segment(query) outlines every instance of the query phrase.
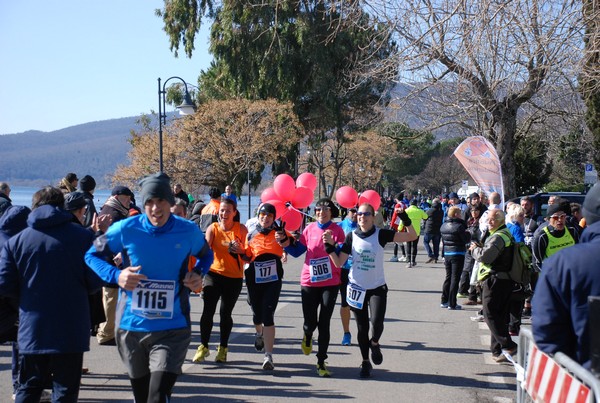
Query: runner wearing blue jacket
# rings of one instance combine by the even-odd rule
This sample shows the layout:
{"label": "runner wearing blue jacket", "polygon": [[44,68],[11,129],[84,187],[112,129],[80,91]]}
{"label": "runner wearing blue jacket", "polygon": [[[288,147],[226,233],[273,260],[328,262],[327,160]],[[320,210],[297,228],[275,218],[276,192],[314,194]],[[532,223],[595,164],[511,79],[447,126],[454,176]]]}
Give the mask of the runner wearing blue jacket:
{"label": "runner wearing blue jacket", "polygon": [[[168,176],[161,173],[148,176],[140,182],[142,199],[145,213],[118,222],[112,225],[104,236],[97,239],[86,255],[86,262],[107,283],[117,283],[120,287],[116,318],[116,343],[122,360],[128,371],[136,402],[157,401],[168,401],[184,360],[191,338],[189,292],[202,287],[201,274],[207,272],[213,260],[213,255],[199,229],[194,223],[171,214],[170,209],[174,201]],[[106,262],[105,256],[112,256],[122,252],[124,269],[120,270]],[[188,263],[190,256],[197,256],[198,262],[193,271],[188,272]]]}

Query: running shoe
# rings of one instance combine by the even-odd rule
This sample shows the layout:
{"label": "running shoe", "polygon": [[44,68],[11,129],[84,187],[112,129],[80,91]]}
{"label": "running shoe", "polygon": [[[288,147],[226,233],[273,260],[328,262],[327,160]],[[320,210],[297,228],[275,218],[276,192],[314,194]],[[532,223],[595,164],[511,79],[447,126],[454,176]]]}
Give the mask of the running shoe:
{"label": "running shoe", "polygon": [[350,346],[351,344],[351,333],[349,332],[345,332],[343,336],[342,343],[340,343],[344,346]]}
{"label": "running shoe", "polygon": [[413,266],[411,262],[409,262],[406,266],[406,268],[412,268]]}
{"label": "running shoe", "polygon": [[468,298],[469,296],[468,294],[462,293],[458,293],[457,296],[457,298],[464,299]]}
{"label": "running shoe", "polygon": [[484,316],[480,314],[479,315],[472,317],[470,317],[470,320],[474,322],[484,322]]}
{"label": "running shoe", "polygon": [[305,355],[309,355],[312,351],[312,337],[307,337],[305,333],[301,345],[302,351]]}
{"label": "running shoe", "polygon": [[445,309],[449,308],[448,307],[448,303],[441,303],[440,306],[440,308]]}
{"label": "running shoe", "polygon": [[399,262],[408,262],[408,260],[406,256],[402,256],[399,260]]}
{"label": "running shoe", "polygon": [[328,369],[325,362],[320,364],[318,362],[317,367],[317,371],[319,376],[322,377],[329,377],[331,376],[331,372]]}
{"label": "running shoe", "polygon": [[456,305],[455,307],[450,307],[449,305],[447,309],[450,310],[462,310],[462,306],[460,305]]}
{"label": "running shoe", "polygon": [[215,362],[222,363],[226,363],[227,361],[227,355],[228,349],[227,347],[219,346],[217,350],[217,354],[215,358]]}
{"label": "running shoe", "polygon": [[389,261],[392,262],[398,262],[398,257],[396,256],[392,256]]}
{"label": "running shoe", "polygon": [[371,357],[373,364],[378,365],[380,365],[383,361],[383,357],[380,346],[379,344],[374,344],[371,340],[370,345],[371,353]]}
{"label": "running shoe", "polygon": [[258,332],[255,337],[255,344],[254,342],[255,350],[258,352],[260,352],[264,350],[264,339],[262,334],[258,334]]}
{"label": "running shoe", "polygon": [[262,365],[262,369],[265,370],[270,371],[274,369],[274,365],[273,363],[272,356],[270,355],[265,355],[264,360]]}
{"label": "running shoe", "polygon": [[204,361],[210,354],[210,352],[209,348],[201,344],[198,348],[196,353],[192,361],[195,363],[199,363]]}
{"label": "running shoe", "polygon": [[360,378],[367,378],[371,377],[371,371],[373,368],[370,362],[367,360],[368,361],[363,361],[360,367],[360,375],[359,373]]}

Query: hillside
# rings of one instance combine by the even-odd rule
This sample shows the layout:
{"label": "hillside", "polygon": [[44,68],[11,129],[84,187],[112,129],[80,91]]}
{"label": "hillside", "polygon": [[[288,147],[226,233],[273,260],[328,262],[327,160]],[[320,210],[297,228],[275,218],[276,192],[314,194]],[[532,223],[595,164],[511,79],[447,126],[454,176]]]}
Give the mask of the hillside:
{"label": "hillside", "polygon": [[128,117],[78,125],[51,132],[31,131],[0,136],[0,180],[8,182],[16,186],[40,186],[48,184],[56,184],[67,172],[74,172],[80,177],[90,173],[100,185],[110,186],[106,176],[113,172],[118,164],[127,163],[127,154],[131,147],[128,142],[131,129],[140,130],[136,123],[137,117]]}

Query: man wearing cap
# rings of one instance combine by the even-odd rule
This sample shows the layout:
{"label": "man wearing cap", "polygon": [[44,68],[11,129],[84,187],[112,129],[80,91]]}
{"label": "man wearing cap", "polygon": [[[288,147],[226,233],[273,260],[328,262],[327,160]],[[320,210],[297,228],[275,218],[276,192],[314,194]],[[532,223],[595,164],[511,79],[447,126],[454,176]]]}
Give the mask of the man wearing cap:
{"label": "man wearing cap", "polygon": [[79,182],[79,187],[85,199],[87,207],[84,214],[83,219],[83,223],[84,227],[89,227],[93,224],[94,215],[97,215],[97,211],[95,207],[93,195],[96,186],[96,182],[94,178],[89,175],[85,175]]}
{"label": "man wearing cap", "polygon": [[561,204],[555,204],[548,205],[546,214],[547,224],[535,233],[532,243],[532,251],[534,258],[535,266],[539,272],[540,269],[544,260],[560,250],[578,243],[579,239],[578,232],[573,228],[566,225],[567,213],[561,208]]}
{"label": "man wearing cap", "polygon": [[100,289],[103,281],[84,264],[85,251],[92,245],[93,233],[72,222],[72,215],[63,209],[64,196],[60,189],[48,186],[34,193],[32,200],[32,211],[27,220],[28,227],[6,242],[0,254],[0,295],[19,299],[19,317],[18,344],[20,356],[20,383],[16,395],[16,402],[40,401],[45,379],[51,374],[53,379],[53,402],[76,402],[79,392],[84,352],[89,351],[90,321],[88,294]]}
{"label": "man wearing cap", "polygon": [[[157,401],[169,401],[172,389],[181,370],[191,339],[191,330],[189,292],[202,286],[202,273],[208,271],[213,260],[213,255],[199,229],[194,223],[171,214],[170,208],[174,203],[169,177],[162,172],[148,176],[141,180],[141,195],[144,213],[114,223],[103,236],[97,238],[86,255],[86,262],[104,281],[119,284],[120,292],[116,328],[116,342],[121,358],[127,369],[136,402]],[[120,270],[105,260],[121,252],[124,268]],[[197,257],[198,261],[192,271],[188,271],[188,261],[191,256]]]}
{"label": "man wearing cap", "polygon": [[[100,324],[96,336],[97,340],[100,345],[115,345],[115,316],[118,294],[118,284],[108,282],[103,289],[103,300],[106,322]],[[132,191],[127,187],[119,185],[113,188],[111,194],[101,209],[101,215],[109,215],[114,223],[123,220],[129,216],[129,206],[134,195]],[[117,267],[121,257],[116,255],[111,257],[109,261],[113,262]]]}
{"label": "man wearing cap", "polygon": [[[73,218],[72,221],[78,225],[84,225],[85,219],[85,214],[88,209],[87,200],[83,192],[73,192],[65,195],[64,209],[72,214]],[[88,296],[90,307],[90,314],[92,335],[97,335],[98,327],[107,320],[106,319],[103,303],[103,293],[101,288]],[[95,216],[91,226],[85,226],[97,236],[106,232],[111,223],[109,215],[104,215],[99,219]],[[88,369],[83,369],[85,374]]]}
{"label": "man wearing cap", "polygon": [[596,184],[585,197],[582,210],[588,226],[583,232],[579,243],[570,247],[561,249],[543,261],[541,273],[532,302],[532,329],[535,342],[542,351],[551,354],[561,351],[585,367],[590,369],[590,335],[588,297],[600,295],[600,272],[597,268],[600,257],[600,184]]}

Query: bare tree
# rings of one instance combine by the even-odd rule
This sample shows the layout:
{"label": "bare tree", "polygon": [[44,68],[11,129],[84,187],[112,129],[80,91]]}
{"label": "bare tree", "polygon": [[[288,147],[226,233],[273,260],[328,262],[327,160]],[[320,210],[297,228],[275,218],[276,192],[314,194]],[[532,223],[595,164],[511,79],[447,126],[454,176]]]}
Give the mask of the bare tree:
{"label": "bare tree", "polygon": [[[528,124],[534,124],[545,116],[558,112],[565,114],[565,105],[573,105],[573,98],[577,101],[576,80],[582,58],[584,34],[580,3],[567,0],[367,0],[363,2],[338,1],[338,7],[343,8],[345,18],[340,24],[350,23],[364,10],[383,23],[378,37],[373,37],[374,42],[393,37],[399,50],[385,61],[398,67],[400,74],[388,78],[401,84],[396,105],[404,116],[409,115],[420,123],[420,128],[434,130],[451,126],[469,135],[482,134],[493,142],[500,157],[505,179],[505,194],[515,195],[515,171],[513,156],[519,134],[525,132]],[[359,82],[361,76],[379,74],[389,71],[389,66],[366,57],[362,62],[361,75],[354,78]]]}

